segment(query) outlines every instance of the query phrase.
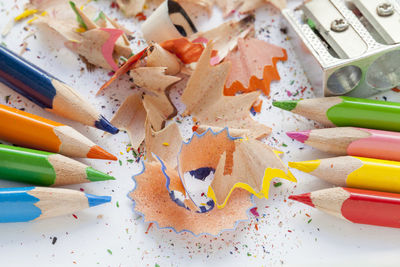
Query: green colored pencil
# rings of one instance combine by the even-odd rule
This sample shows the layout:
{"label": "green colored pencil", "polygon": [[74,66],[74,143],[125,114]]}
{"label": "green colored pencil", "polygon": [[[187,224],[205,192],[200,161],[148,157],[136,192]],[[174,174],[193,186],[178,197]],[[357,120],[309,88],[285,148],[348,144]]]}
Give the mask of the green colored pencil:
{"label": "green colored pencil", "polygon": [[311,99],[284,101],[279,101],[273,102],[273,106],[301,115],[330,127],[339,126],[350,126],[393,131],[400,131],[400,103],[391,102],[367,99],[356,98],[341,96],[339,97],[332,97]]}
{"label": "green colored pencil", "polygon": [[0,145],[0,179],[4,179],[13,181],[45,186],[55,186],[71,184],[75,184],[89,182],[110,180],[114,180],[115,178],[85,165],[77,161],[58,154],[23,148],[4,145]]}

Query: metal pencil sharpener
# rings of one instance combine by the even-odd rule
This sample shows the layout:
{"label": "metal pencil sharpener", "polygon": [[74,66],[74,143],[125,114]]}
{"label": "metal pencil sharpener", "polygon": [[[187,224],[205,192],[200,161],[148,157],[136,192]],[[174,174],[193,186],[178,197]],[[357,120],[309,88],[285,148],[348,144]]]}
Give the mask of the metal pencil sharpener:
{"label": "metal pencil sharpener", "polygon": [[311,0],[294,10],[284,9],[283,14],[287,22],[288,35],[311,83],[317,96],[348,95],[358,97],[366,97],[395,87],[400,85],[400,11],[398,3],[393,0]]}

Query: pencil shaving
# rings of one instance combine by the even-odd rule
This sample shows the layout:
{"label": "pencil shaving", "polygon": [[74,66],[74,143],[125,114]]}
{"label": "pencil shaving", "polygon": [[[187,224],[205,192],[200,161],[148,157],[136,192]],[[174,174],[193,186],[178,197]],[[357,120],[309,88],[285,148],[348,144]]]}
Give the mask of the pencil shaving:
{"label": "pencil shaving", "polygon": [[233,191],[237,188],[245,189],[259,198],[263,197],[268,198],[268,194],[270,183],[273,178],[280,178],[295,182],[296,180],[274,151],[270,147],[263,143],[256,140],[241,140],[235,142],[235,149],[232,156],[232,164],[227,159],[227,152],[223,153],[216,168],[215,175],[210,188],[209,195],[215,202],[218,208],[223,208]]}
{"label": "pencil shaving", "polygon": [[270,3],[280,10],[284,9],[286,6],[286,0],[215,0],[216,5],[220,7],[222,9],[224,17],[227,17],[231,15],[237,11],[242,14],[251,12],[258,8],[259,8],[268,3]]}
{"label": "pencil shaving", "polygon": [[270,134],[271,128],[257,122],[250,117],[250,108],[259,96],[260,92],[254,92],[233,96],[224,96],[223,91],[226,78],[229,72],[230,64],[228,61],[215,66],[210,65],[211,54],[213,46],[210,42],[206,48],[199,61],[195,70],[189,80],[186,88],[182,96],[182,101],[186,106],[185,114],[190,114],[198,120],[200,124],[208,125],[214,127],[225,127],[237,129],[248,129],[250,132],[248,137],[252,139],[258,139],[266,136]]}
{"label": "pencil shaving", "polygon": [[141,67],[131,70],[130,75],[133,79],[135,84],[142,88],[150,92],[143,96],[143,105],[147,112],[147,115],[149,122],[156,132],[160,130],[164,127],[165,120],[176,113],[175,107],[171,103],[165,91],[173,84],[179,81],[180,78],[173,76],[165,75],[166,67]]}
{"label": "pencil shaving", "polygon": [[254,38],[247,39],[239,39],[237,49],[232,51],[227,56],[225,60],[231,62],[232,66],[225,85],[224,94],[227,95],[234,95],[238,92],[246,93],[261,90],[264,94],[268,96],[270,92],[270,83],[274,80],[280,80],[280,77],[276,67],[277,61],[286,61],[287,57],[286,50],[282,48]]}
{"label": "pencil shaving", "polygon": [[238,21],[232,20],[224,23],[213,29],[203,32],[199,32],[191,36],[190,41],[201,40],[201,39],[208,43],[208,40],[212,40],[214,45],[214,49],[218,51],[219,60],[223,59],[227,56],[228,52],[235,48],[237,44],[239,38],[244,38],[251,35],[254,35],[254,16],[248,16]]}
{"label": "pencil shaving", "polygon": [[[149,162],[157,160],[153,155],[157,155],[157,157],[161,158],[165,163],[173,169],[175,169],[177,165],[177,156],[180,148],[182,144],[182,137],[180,133],[179,129],[176,123],[173,123],[167,126],[163,129],[157,132],[153,130],[147,119],[145,126],[146,132],[145,138],[146,142],[146,151],[147,159]],[[164,144],[168,144],[168,146],[162,145]]]}
{"label": "pencil shaving", "polygon": [[143,141],[145,137],[145,128],[144,128],[146,117],[146,111],[144,108],[140,94],[134,94],[127,97],[112,119],[111,122],[114,126],[122,130],[127,131],[131,142],[132,147],[136,149],[140,146]]}
{"label": "pencil shaving", "polygon": [[145,222],[155,222],[159,228],[169,228],[177,232],[187,231],[195,235],[206,234],[213,235],[217,235],[224,231],[236,228],[238,222],[242,220],[248,220],[248,216],[247,212],[253,205],[248,192],[239,189],[234,192],[230,200],[224,209],[214,209],[208,212],[207,215],[191,210],[180,207],[171,199],[170,194],[166,186],[167,179],[169,179],[169,184],[175,186],[172,188],[178,188],[177,184],[181,183],[177,172],[169,168],[165,170],[166,176],[163,172],[161,163],[157,162],[144,163],[144,169],[141,174],[134,176],[136,183],[136,187],[129,195],[131,199],[135,202],[135,211],[143,214]]}
{"label": "pencil shaving", "polygon": [[156,43],[155,43],[150,46],[149,47],[147,54],[147,61],[146,66],[151,67],[166,67],[165,74],[170,75],[175,75],[179,73],[181,69],[180,62],[180,60],[173,54],[169,52]]}

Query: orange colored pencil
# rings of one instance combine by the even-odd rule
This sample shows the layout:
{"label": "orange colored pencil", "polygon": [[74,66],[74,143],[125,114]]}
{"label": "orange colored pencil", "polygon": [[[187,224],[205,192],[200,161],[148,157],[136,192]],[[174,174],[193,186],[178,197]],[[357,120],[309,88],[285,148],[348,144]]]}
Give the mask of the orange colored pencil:
{"label": "orange colored pencil", "polygon": [[115,156],[106,151],[72,128],[68,126],[13,108],[0,104],[0,139],[20,146],[62,154],[70,157],[103,159],[114,160],[118,160]]}

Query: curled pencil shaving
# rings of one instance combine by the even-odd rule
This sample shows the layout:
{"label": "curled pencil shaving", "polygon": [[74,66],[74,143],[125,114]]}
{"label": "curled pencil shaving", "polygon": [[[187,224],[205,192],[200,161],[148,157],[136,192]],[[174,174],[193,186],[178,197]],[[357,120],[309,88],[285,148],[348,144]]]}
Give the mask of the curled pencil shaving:
{"label": "curled pencil shaving", "polygon": [[196,40],[206,42],[212,40],[214,45],[214,49],[218,51],[219,60],[223,59],[227,56],[228,52],[235,48],[237,44],[239,38],[244,38],[248,36],[254,35],[254,16],[248,16],[238,21],[232,20],[224,23],[210,30],[204,32],[200,32],[196,33],[190,37],[191,42],[196,42]]}
{"label": "curled pencil shaving", "polygon": [[146,2],[146,0],[118,0],[116,1],[118,5],[120,10],[122,11],[124,15],[128,17],[132,17],[143,11],[143,8]]}
{"label": "curled pencil shaving", "polygon": [[208,193],[208,196],[214,200],[218,208],[223,208],[226,204],[233,191],[237,188],[242,188],[253,194],[259,198],[263,197],[268,198],[268,194],[270,183],[273,178],[281,178],[296,182],[296,180],[274,151],[269,147],[263,143],[256,140],[235,141],[235,150],[233,153],[231,161],[227,160],[227,152],[223,153],[216,168],[215,175]]}
{"label": "curled pencil shaving", "polygon": [[149,67],[166,67],[165,74],[170,75],[175,75],[179,73],[181,69],[181,66],[180,61],[176,56],[160,46],[159,44],[155,43],[151,45],[150,45],[147,51],[147,59],[146,66]]}
{"label": "curled pencil shaving", "polygon": [[237,49],[230,52],[227,56],[225,60],[231,62],[232,66],[225,85],[224,94],[227,95],[234,95],[238,92],[246,93],[261,90],[264,94],[268,96],[270,92],[270,84],[272,80],[279,80],[280,77],[276,67],[277,60],[287,61],[287,54],[285,49],[254,38],[250,38],[248,39],[239,39]]}
{"label": "curled pencil shaving", "polygon": [[[204,133],[205,132],[210,129],[211,130],[214,132],[219,132],[223,130],[225,128],[219,127],[214,127],[206,125],[198,125],[195,127],[195,131],[200,134]],[[229,131],[230,136],[235,137],[240,137],[245,138],[249,135],[250,131],[247,129],[238,129],[230,128]]]}
{"label": "curled pencil shaving", "polygon": [[157,44],[151,44],[150,46],[144,49],[136,55],[130,57],[127,62],[120,67],[114,74],[99,90],[96,94],[97,95],[111,84],[115,80],[136,67],[142,66],[144,64],[140,64],[142,60],[145,61],[145,66],[150,67],[166,67],[166,74],[170,75],[174,75],[174,73],[181,70],[180,62],[179,61],[174,54],[171,53]]}
{"label": "curled pencil shaving", "polygon": [[286,0],[215,0],[216,5],[220,7],[222,9],[224,17],[228,17],[236,11],[237,11],[242,14],[251,12],[258,8],[259,8],[268,3],[270,3],[280,10],[284,9],[287,5]]}
{"label": "curled pencil shaving", "polygon": [[[195,43],[190,41],[186,38],[182,37],[183,38],[179,38],[165,41],[160,44],[163,48],[170,52],[174,54],[185,64],[189,64],[198,61],[200,57],[204,50],[204,46],[203,45],[199,43]],[[215,56],[217,52],[215,51],[213,56]]]}
{"label": "curled pencil shaving", "polygon": [[156,132],[152,128],[147,119],[146,121],[145,127],[146,131],[145,139],[147,160],[150,162],[156,160],[153,155],[157,155],[157,157],[161,158],[165,163],[173,169],[177,168],[177,156],[180,148],[182,144],[182,137],[180,133],[179,129],[176,123],[172,123],[161,130]]}
{"label": "curled pencil shaving", "polygon": [[145,137],[145,130],[144,126],[146,118],[146,111],[143,105],[141,95],[136,93],[127,97],[112,119],[111,122],[114,126],[122,130],[124,130],[128,133],[132,147],[136,149],[140,146],[143,141]]}
{"label": "curled pencil shaving", "polygon": [[[212,198],[219,208],[223,208],[226,204],[233,191],[237,188],[243,189],[255,195],[260,198],[268,196],[269,185],[272,178],[281,178],[296,182],[296,180],[274,151],[267,145],[259,141],[253,139],[243,140],[245,139],[232,138],[227,129],[215,133],[210,130],[199,136],[195,135],[188,143],[184,143],[178,156],[178,170],[181,178],[187,172],[206,167],[214,170],[214,175],[208,188],[207,195]],[[183,179],[186,191],[190,194],[191,188],[185,184],[185,179]]]}
{"label": "curled pencil shaving", "polygon": [[[164,1],[156,0],[158,1],[152,0],[154,1],[138,0],[117,0],[117,5],[118,3],[119,8],[123,13],[126,17],[131,17],[135,16],[143,11],[146,4],[146,3],[151,2],[155,3],[157,5],[161,4]],[[212,10],[213,3],[212,1],[214,0],[178,0],[175,2],[182,3],[180,4],[188,3],[193,4],[205,9],[210,14]]]}
{"label": "curled pencil shaving", "polygon": [[130,75],[133,79],[136,85],[148,91],[143,97],[143,104],[146,111],[149,122],[155,131],[159,131],[164,127],[165,121],[176,113],[176,109],[172,104],[169,99],[166,92],[169,87],[180,80],[180,78],[175,76],[165,75],[166,67],[142,67],[131,70]]}
{"label": "curled pencil shaving", "polygon": [[225,81],[228,75],[230,66],[230,62],[224,62],[215,66],[210,65],[211,54],[213,45],[209,43],[198,61],[196,68],[189,80],[182,96],[182,102],[187,106],[184,115],[190,114],[198,121],[200,125],[207,125],[213,127],[225,127],[237,129],[248,129],[250,132],[248,138],[253,139],[260,139],[270,134],[271,128],[257,122],[250,117],[250,109],[253,104],[258,98],[260,94],[259,92],[252,92],[235,96],[224,96],[223,93]]}
{"label": "curled pencil shaving", "polygon": [[171,228],[176,232],[188,231],[195,235],[206,234],[217,235],[226,230],[233,229],[237,226],[238,221],[244,220],[248,220],[248,216],[247,211],[254,205],[251,201],[249,193],[241,189],[235,190],[224,209],[214,209],[205,214],[199,213],[191,209],[186,209],[178,206],[171,200],[169,191],[166,186],[167,179],[169,179],[170,189],[183,190],[181,182],[177,172],[169,167],[165,170],[166,176],[162,170],[162,165],[158,162],[149,162],[144,164],[144,171],[140,174],[135,176],[136,187],[129,195],[131,199],[135,202],[135,206],[134,210],[142,214],[146,222],[155,222],[159,228]]}
{"label": "curled pencil shaving", "polygon": [[104,84],[102,86],[98,91],[96,94],[97,95],[98,95],[114,81],[129,71],[140,59],[146,55],[147,48],[146,48],[133,56],[129,57],[128,61],[120,67],[108,81]]}
{"label": "curled pencil shaving", "polygon": [[[84,57],[89,63],[108,69],[118,70],[118,65],[114,62],[118,61],[121,56],[126,58],[130,56],[132,52],[127,41],[125,31],[119,24],[107,17],[102,12],[104,19],[102,25],[107,27],[101,28],[84,13],[81,9],[77,8],[72,4],[73,9],[79,18],[79,24],[77,21],[74,13],[65,3],[59,4],[56,9],[49,7],[48,15],[39,17],[34,23],[46,25],[57,32],[66,39],[66,46]],[[64,8],[64,13],[68,13],[68,16],[59,17],[60,11]],[[96,20],[99,23],[103,20]]]}

